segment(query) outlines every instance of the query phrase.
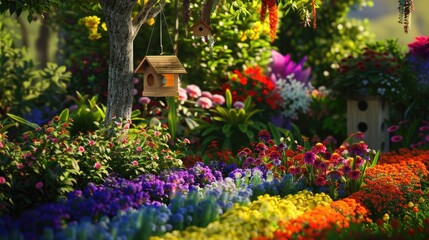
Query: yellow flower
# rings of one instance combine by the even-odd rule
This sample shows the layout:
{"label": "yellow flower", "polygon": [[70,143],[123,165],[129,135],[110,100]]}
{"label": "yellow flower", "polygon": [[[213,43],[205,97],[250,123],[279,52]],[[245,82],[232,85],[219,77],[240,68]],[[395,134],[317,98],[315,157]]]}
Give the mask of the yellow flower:
{"label": "yellow flower", "polygon": [[104,21],[101,25],[101,28],[105,31],[107,31],[107,26],[105,22]]}
{"label": "yellow flower", "polygon": [[88,38],[91,40],[96,40],[101,38],[101,34],[97,32],[91,32]]}
{"label": "yellow flower", "polygon": [[408,204],[409,209],[410,208],[414,207],[414,204],[410,201]]}
{"label": "yellow flower", "polygon": [[155,22],[155,18],[151,18],[146,21],[146,23],[150,26],[152,26]]}
{"label": "yellow flower", "polygon": [[96,16],[88,16],[84,18],[84,21],[85,25],[88,29],[93,28],[97,28],[100,23],[100,18]]}
{"label": "yellow flower", "polygon": [[383,221],[386,222],[389,220],[389,214],[385,213],[383,217]]}
{"label": "yellow flower", "polygon": [[247,37],[247,36],[246,32],[243,32],[240,37],[240,41],[246,41]]}

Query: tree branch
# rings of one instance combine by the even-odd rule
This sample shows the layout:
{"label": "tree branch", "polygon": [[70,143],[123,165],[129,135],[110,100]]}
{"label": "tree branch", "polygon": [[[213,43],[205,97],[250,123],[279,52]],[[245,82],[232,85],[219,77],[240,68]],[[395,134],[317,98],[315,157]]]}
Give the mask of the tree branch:
{"label": "tree branch", "polygon": [[149,0],[144,6],[138,13],[132,22],[133,26],[133,37],[135,38],[142,25],[146,22],[147,19],[153,18],[157,16],[161,11],[163,8],[165,4],[165,0]]}

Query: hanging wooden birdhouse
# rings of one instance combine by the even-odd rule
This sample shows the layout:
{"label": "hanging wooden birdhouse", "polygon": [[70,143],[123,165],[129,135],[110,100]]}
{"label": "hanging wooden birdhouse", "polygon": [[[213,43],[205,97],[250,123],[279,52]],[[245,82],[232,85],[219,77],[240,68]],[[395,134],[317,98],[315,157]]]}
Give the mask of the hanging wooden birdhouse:
{"label": "hanging wooden birdhouse", "polygon": [[141,73],[143,74],[143,96],[157,97],[178,96],[179,94],[179,74],[187,74],[185,69],[179,60],[175,55],[167,56],[162,55],[160,56],[146,56],[138,66],[134,72],[138,74]]}
{"label": "hanging wooden birdhouse", "polygon": [[199,20],[189,28],[190,32],[191,30],[195,36],[206,36],[211,35],[212,30],[210,26],[203,21],[201,20]]}

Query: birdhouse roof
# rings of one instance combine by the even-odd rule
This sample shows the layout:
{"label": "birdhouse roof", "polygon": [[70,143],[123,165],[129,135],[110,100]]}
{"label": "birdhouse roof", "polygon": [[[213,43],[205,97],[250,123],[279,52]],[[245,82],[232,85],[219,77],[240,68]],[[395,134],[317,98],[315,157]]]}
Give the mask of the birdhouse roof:
{"label": "birdhouse roof", "polygon": [[186,70],[181,63],[177,57],[177,56],[173,55],[169,56],[163,55],[159,55],[155,56],[146,56],[138,66],[135,71],[137,74],[137,72],[141,72],[144,65],[147,64],[153,68],[156,72],[161,74],[166,73],[181,74],[185,74]]}
{"label": "birdhouse roof", "polygon": [[189,30],[194,31],[195,29],[196,28],[200,25],[202,25],[210,30],[212,30],[210,26],[203,21],[201,20],[198,21],[192,25],[189,29]]}

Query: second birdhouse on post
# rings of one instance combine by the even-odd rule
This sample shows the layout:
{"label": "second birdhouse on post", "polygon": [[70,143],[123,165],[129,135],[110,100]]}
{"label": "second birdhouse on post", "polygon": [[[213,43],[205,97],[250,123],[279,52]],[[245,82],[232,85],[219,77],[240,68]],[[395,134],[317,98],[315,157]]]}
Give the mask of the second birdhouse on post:
{"label": "second birdhouse on post", "polygon": [[143,96],[156,97],[179,96],[179,74],[186,74],[186,71],[179,60],[175,55],[169,56],[146,56],[138,66],[135,71],[135,73],[143,73]]}

